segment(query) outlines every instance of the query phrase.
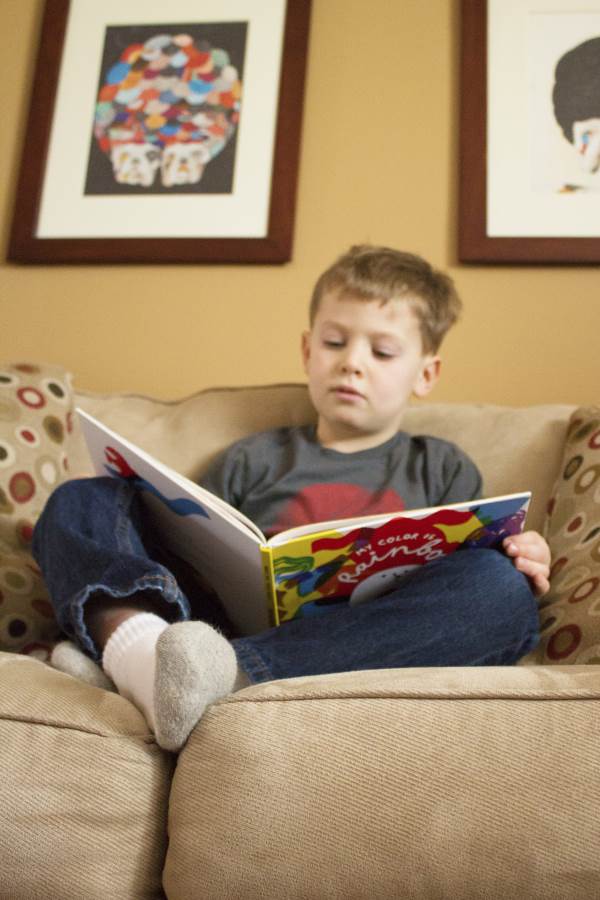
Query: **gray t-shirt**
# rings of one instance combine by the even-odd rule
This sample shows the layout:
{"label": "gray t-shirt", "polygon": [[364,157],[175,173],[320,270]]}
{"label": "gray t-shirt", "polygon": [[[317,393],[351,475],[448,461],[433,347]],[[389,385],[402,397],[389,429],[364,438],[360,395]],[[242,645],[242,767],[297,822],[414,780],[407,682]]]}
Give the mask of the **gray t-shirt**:
{"label": "gray t-shirt", "polygon": [[287,528],[332,519],[397,511],[465,501],[481,496],[482,486],[480,473],[468,456],[452,443],[428,436],[412,436],[402,432],[377,447],[352,453],[344,453],[322,447],[317,440],[315,425],[281,428],[252,435],[232,445],[219,456],[201,480],[201,484],[237,508],[258,525],[268,537]]}

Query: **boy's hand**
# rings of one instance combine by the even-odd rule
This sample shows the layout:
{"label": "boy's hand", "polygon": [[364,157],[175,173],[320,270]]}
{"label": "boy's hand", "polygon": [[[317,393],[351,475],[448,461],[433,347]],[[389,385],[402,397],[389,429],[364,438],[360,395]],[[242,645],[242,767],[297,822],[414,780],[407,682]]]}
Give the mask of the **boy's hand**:
{"label": "boy's hand", "polygon": [[549,580],[551,556],[549,546],[539,533],[532,530],[506,538],[502,545],[506,555],[512,559],[515,567],[530,579],[535,596],[539,598],[545,595],[550,587]]}

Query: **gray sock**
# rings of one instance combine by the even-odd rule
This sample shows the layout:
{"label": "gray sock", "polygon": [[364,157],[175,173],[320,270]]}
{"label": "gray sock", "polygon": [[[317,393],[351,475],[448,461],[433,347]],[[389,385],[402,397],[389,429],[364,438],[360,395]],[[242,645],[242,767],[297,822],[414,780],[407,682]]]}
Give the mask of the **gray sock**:
{"label": "gray sock", "polygon": [[156,647],[156,672],[154,684],[154,709],[156,721],[156,736],[158,744],[165,749],[175,751],[180,750],[208,705],[249,683],[238,666],[234,649],[230,642],[211,626],[198,620],[172,624],[160,635]]}

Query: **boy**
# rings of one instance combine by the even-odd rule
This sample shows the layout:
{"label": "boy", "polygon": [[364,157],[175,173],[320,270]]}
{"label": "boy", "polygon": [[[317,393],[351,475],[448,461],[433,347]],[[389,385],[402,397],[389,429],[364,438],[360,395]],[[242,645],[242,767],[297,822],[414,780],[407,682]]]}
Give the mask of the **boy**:
{"label": "boy", "polygon": [[[160,563],[135,493],[119,480],[100,478],[66,483],[53,494],[36,528],[33,548],[49,586],[61,626],[91,656],[99,659],[119,690],[142,710],[161,747],[178,751],[209,703],[248,683],[293,676],[382,667],[512,664],[539,642],[536,596],[548,591],[550,555],[544,539],[530,531],[505,541],[504,554],[487,550],[460,552],[409,575],[390,593],[357,607],[341,606],[318,617],[299,618],[258,635],[229,639],[205,621],[187,621],[191,614],[190,598],[182,589],[184,574]],[[311,305],[310,330],[302,336],[302,352],[311,398],[319,416],[316,427],[285,428],[252,436],[233,445],[208,472],[202,482],[254,519],[267,534],[309,521],[457,502],[482,495],[481,478],[472,461],[453,444],[429,437],[410,437],[399,429],[410,396],[425,397],[433,388],[440,374],[439,344],[461,311],[452,281],[417,257],[384,247],[356,246],[335,262],[317,281]],[[219,621],[205,604],[198,617]]]}

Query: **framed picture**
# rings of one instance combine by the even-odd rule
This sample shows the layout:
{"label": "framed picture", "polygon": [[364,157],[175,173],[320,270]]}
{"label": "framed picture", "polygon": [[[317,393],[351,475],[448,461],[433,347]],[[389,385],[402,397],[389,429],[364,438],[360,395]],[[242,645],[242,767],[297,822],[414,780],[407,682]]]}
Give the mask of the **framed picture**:
{"label": "framed picture", "polygon": [[600,0],[588,0],[583,6],[564,0],[462,0],[459,241],[459,259],[464,262],[491,263],[587,264],[600,262]]}
{"label": "framed picture", "polygon": [[308,0],[155,0],[46,0],[8,254],[10,260],[29,263],[282,263],[291,256],[310,7]]}

